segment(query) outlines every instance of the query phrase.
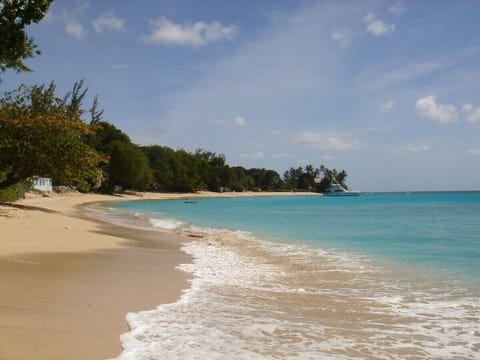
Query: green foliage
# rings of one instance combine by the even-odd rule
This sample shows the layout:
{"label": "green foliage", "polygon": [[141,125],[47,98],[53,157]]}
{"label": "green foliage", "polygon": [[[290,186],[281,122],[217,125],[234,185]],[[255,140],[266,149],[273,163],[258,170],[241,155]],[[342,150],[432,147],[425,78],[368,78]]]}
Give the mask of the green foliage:
{"label": "green foliage", "polygon": [[103,116],[104,110],[99,110],[98,107],[98,95],[96,95],[93,102],[92,106],[89,110],[91,116],[90,125],[95,125],[103,121]]}
{"label": "green foliage", "polygon": [[[284,180],[286,188],[293,191],[298,190],[304,190],[320,192],[328,191],[333,180],[335,180],[347,189],[345,182],[347,175],[347,173],[343,170],[339,172],[335,169],[331,170],[322,165],[320,168],[315,168],[311,165],[307,165],[304,170],[302,167],[296,168],[291,168],[284,173]],[[320,178],[320,174],[324,174],[322,178]],[[320,179],[320,181],[316,183],[316,179]]]}
{"label": "green foliage", "polygon": [[49,86],[34,86],[30,87],[22,85],[15,91],[7,92],[4,97],[0,99],[0,170],[6,173],[6,179],[0,182],[0,189],[20,182],[34,176],[51,177],[56,184],[75,185],[94,180],[98,177],[97,165],[104,159],[81,140],[93,130],[79,118],[78,112],[73,113],[63,100],[55,95],[55,86],[52,82]]}
{"label": "green foliage", "polygon": [[73,117],[80,118],[85,111],[82,108],[82,103],[85,96],[89,88],[83,90],[84,80],[82,80],[75,82],[72,91],[67,93],[64,97],[62,102],[64,107],[69,115]]}
{"label": "green foliage", "polygon": [[112,143],[118,141],[127,143],[131,143],[130,137],[124,133],[113,125],[105,121],[101,121],[92,125],[93,131],[85,137],[85,142],[97,151],[104,154],[108,155],[111,151]]}
{"label": "green foliage", "polygon": [[251,178],[250,186],[249,190],[262,191],[273,191],[281,189],[283,184],[279,175],[274,170],[259,169],[253,168],[255,169],[250,169],[246,171],[247,175]]}
{"label": "green foliage", "polygon": [[347,177],[347,173],[343,170],[339,172],[335,169],[329,169],[322,165],[320,169],[320,170],[323,174],[324,175],[319,185],[319,191],[323,192],[328,191],[333,181],[336,181],[346,189],[348,189],[348,187],[345,183],[346,177]]}
{"label": "green foliage", "polygon": [[[9,202],[14,201],[18,199],[17,189],[16,185],[13,185],[0,190],[0,202],[4,201],[5,202]],[[6,174],[2,172],[0,172],[0,182],[5,180],[6,178]]]}
{"label": "green foliage", "polygon": [[255,188],[255,182],[253,178],[248,174],[246,169],[242,167],[232,167],[229,169],[230,173],[230,181],[229,186],[230,190],[238,192],[247,191],[253,191]]}
{"label": "green foliage", "polygon": [[152,189],[159,191],[176,191],[175,184],[175,174],[174,170],[175,156],[175,151],[171,148],[154,145],[155,146],[143,147],[142,149],[147,156],[152,169],[153,179]]}
{"label": "green foliage", "polygon": [[191,192],[206,189],[206,182],[209,178],[209,169],[208,162],[204,159],[193,154],[189,153],[184,150],[174,150],[170,148],[154,145],[155,146],[144,147],[143,150],[148,157],[153,174],[154,180],[152,186],[153,190],[180,192]]}
{"label": "green foliage", "polygon": [[[95,122],[91,120],[93,131],[85,137],[85,142],[94,149],[109,159],[109,162],[103,165],[99,170],[102,175],[104,185],[101,190],[111,193],[116,185],[137,190],[145,190],[150,188],[153,177],[151,169],[147,157],[144,153],[137,145],[133,144],[127,135],[110,123],[103,121]],[[94,107],[98,106],[98,102],[94,101]]]}
{"label": "green foliage", "polygon": [[[30,191],[33,185],[32,181],[28,180],[20,182],[19,184],[12,185],[3,189],[0,189],[0,202],[4,201],[5,202],[12,202],[24,197],[25,192]],[[0,182],[6,179],[6,174],[0,171]]]}
{"label": "green foliage", "polygon": [[225,156],[222,154],[217,154],[213,152],[202,149],[198,149],[194,154],[198,161],[202,171],[202,177],[206,185],[208,190],[213,191],[219,191],[227,185],[229,181],[229,175],[228,167],[225,163]]}
{"label": "green foliage", "polygon": [[12,202],[18,200],[17,188],[15,184],[4,189],[0,189],[0,202]]}
{"label": "green foliage", "polygon": [[40,54],[36,44],[27,35],[25,31],[25,27],[33,23],[39,22],[45,15],[52,1],[53,0],[3,0],[0,4],[0,74],[10,68],[18,72],[31,71],[23,62],[26,59]]}
{"label": "green foliage", "polygon": [[[56,184],[77,186],[82,191],[100,190],[112,192],[115,185],[138,190],[149,190],[183,192],[192,192],[200,190],[221,191],[275,191],[284,189],[326,192],[334,179],[345,186],[346,171],[329,170],[323,166],[317,169],[310,165],[303,168],[291,168],[284,173],[284,182],[274,170],[253,168],[229,167],[224,155],[201,149],[191,153],[181,149],[177,150],[156,145],[141,148],[131,142],[128,136],[113,125],[102,120],[103,112],[98,110],[98,97],[89,111],[92,117],[89,126],[80,118],[86,112],[81,106],[86,93],[81,80],[74,85],[72,91],[62,98],[57,96],[55,84],[28,87],[22,84],[17,90],[6,93],[0,100],[0,169],[5,175],[0,181],[0,189],[19,183],[34,176],[51,177]],[[324,177],[318,182],[321,172]]]}
{"label": "green foliage", "polygon": [[110,163],[110,185],[120,185],[125,188],[132,188],[138,190],[146,190],[150,183],[152,178],[152,173],[146,156],[138,146],[128,142],[115,141],[111,144]]}
{"label": "green foliage", "polygon": [[285,187],[290,190],[295,190],[299,188],[299,184],[300,176],[304,173],[302,167],[300,167],[296,169],[292,167],[289,170],[285,171],[284,176]]}
{"label": "green foliage", "polygon": [[173,166],[176,184],[175,185],[176,191],[189,192],[200,190],[204,190],[206,187],[205,183],[206,179],[204,175],[206,169],[203,162],[190,153],[182,149],[176,151]]}
{"label": "green foliage", "polygon": [[149,159],[154,178],[152,186],[153,190],[184,192],[190,192],[198,190],[223,191],[271,191],[281,189],[283,184],[278,173],[272,170],[260,169],[246,169],[242,167],[231,167],[226,164],[224,155],[218,154],[202,149],[197,150],[194,154],[181,150],[174,150],[167,147],[153,146],[143,148]]}

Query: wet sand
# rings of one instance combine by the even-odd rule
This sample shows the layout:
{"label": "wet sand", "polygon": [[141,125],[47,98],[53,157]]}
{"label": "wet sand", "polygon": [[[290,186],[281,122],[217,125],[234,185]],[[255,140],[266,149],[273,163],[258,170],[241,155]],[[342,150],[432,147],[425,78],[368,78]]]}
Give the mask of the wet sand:
{"label": "wet sand", "polygon": [[[125,319],[126,313],[152,309],[161,304],[176,301],[189,285],[186,273],[176,269],[176,265],[191,261],[190,257],[180,250],[182,238],[174,234],[155,231],[141,231],[98,222],[85,217],[79,209],[80,205],[93,202],[129,200],[191,198],[219,196],[255,196],[282,195],[277,193],[250,193],[222,194],[202,193],[193,195],[177,194],[152,194],[144,193],[137,196],[109,196],[90,194],[70,194],[28,198],[8,206],[0,204],[0,359],[63,359],[99,359],[114,358],[121,353],[120,335],[129,330]],[[298,195],[290,192],[283,195]]]}

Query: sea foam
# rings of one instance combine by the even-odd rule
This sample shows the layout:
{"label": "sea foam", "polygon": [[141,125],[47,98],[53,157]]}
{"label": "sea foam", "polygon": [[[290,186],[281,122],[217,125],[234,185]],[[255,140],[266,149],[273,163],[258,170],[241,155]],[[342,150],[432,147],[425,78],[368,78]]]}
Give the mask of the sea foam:
{"label": "sea foam", "polygon": [[184,244],[183,250],[194,257],[193,263],[179,265],[180,269],[194,275],[190,286],[176,303],[162,305],[154,310],[128,314],[127,318],[131,331],[122,335],[123,352],[118,359],[226,359],[402,359],[406,358],[427,359],[447,358],[478,359],[480,346],[480,312],[479,298],[470,296],[453,282],[432,288],[429,284],[414,278],[406,279],[366,256],[302,245],[295,245],[256,237],[250,233],[207,228],[191,227],[184,230],[198,233],[203,238]]}
{"label": "sea foam", "polygon": [[184,223],[178,220],[173,219],[169,219],[163,218],[165,219],[155,218],[150,218],[149,220],[153,227],[167,230],[171,230],[176,229],[184,225]]}

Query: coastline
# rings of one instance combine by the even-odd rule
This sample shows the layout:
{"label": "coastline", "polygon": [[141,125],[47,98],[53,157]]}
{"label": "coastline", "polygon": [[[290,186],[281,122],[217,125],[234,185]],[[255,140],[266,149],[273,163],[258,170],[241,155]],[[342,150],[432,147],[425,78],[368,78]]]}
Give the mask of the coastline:
{"label": "coastline", "polygon": [[0,299],[0,358],[31,359],[100,359],[116,357],[121,353],[120,335],[129,330],[125,319],[126,313],[153,309],[161,304],[175,302],[189,285],[187,274],[177,269],[177,265],[190,262],[191,258],[180,249],[183,240],[180,236],[167,232],[134,230],[124,227],[100,222],[83,214],[80,207],[85,204],[101,202],[158,199],[186,199],[207,197],[303,195],[300,193],[215,193],[203,192],[196,194],[168,194],[144,193],[133,195],[113,196],[90,194],[53,194],[49,197],[33,197],[17,202],[14,207],[0,205],[0,229],[2,236],[0,243],[0,293],[5,294]]}

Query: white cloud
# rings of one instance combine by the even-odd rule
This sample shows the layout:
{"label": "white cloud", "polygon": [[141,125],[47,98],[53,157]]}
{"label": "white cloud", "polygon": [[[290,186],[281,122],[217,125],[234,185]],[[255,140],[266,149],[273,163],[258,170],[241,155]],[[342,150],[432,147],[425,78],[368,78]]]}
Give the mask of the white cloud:
{"label": "white cloud", "polygon": [[265,154],[263,152],[259,151],[260,152],[250,153],[243,153],[239,154],[239,158],[244,159],[261,159],[265,158]]}
{"label": "white cloud", "polygon": [[376,17],[376,15],[372,13],[368,13],[366,16],[365,14],[364,21],[367,25],[368,24],[374,21],[375,21]]}
{"label": "white cloud", "polygon": [[234,125],[242,127],[247,125],[248,124],[246,120],[243,118],[239,116],[238,116],[233,119],[233,123]]}
{"label": "white cloud", "polygon": [[480,148],[472,148],[474,149],[470,149],[466,151],[468,154],[475,155],[480,155]]}
{"label": "white cloud", "polygon": [[376,36],[381,36],[386,35],[394,31],[395,29],[395,25],[393,24],[387,24],[382,20],[378,19],[376,15],[370,13],[365,16],[364,20],[367,25],[367,31],[371,33]]}
{"label": "white cloud", "polygon": [[270,130],[270,135],[275,136],[279,136],[283,135],[283,131],[282,130],[278,130],[276,129],[271,131]]}
{"label": "white cloud", "polygon": [[467,118],[469,122],[474,123],[480,123],[480,107],[478,107],[469,114]]}
{"label": "white cloud", "polygon": [[124,31],[124,20],[116,17],[111,11],[96,18],[92,23],[93,26],[96,32],[99,33],[103,32],[105,30]]}
{"label": "white cloud", "polygon": [[85,38],[87,35],[86,31],[80,22],[71,19],[65,22],[65,31],[69,34],[75,37],[80,40]]}
{"label": "white cloud", "polygon": [[419,99],[416,103],[416,111],[419,116],[433,120],[440,123],[449,123],[454,122],[458,119],[457,110],[454,105],[449,105],[441,104],[437,102],[437,97],[433,95],[430,95]]}
{"label": "white cloud", "polygon": [[465,104],[464,104],[462,108],[465,113],[467,113],[467,120],[472,123],[480,123],[480,107],[477,107],[475,110],[473,105],[469,103]]}
{"label": "white cloud", "polygon": [[280,159],[289,158],[290,156],[289,154],[285,153],[276,153],[278,154],[274,154],[273,153],[272,158],[276,159]]}
{"label": "white cloud", "polygon": [[464,112],[472,112],[473,110],[473,105],[469,103],[467,103],[463,105],[462,108]]}
{"label": "white cloud", "polygon": [[379,110],[383,112],[390,112],[395,107],[396,103],[394,101],[390,100],[389,100],[382,104],[381,103]]}
{"label": "white cloud", "polygon": [[147,43],[160,44],[183,46],[192,46],[197,47],[206,45],[210,43],[217,42],[226,39],[231,39],[237,34],[237,27],[234,25],[224,26],[218,22],[206,23],[202,21],[191,24],[177,24],[163,17],[152,23],[153,29],[152,33],[144,39]]}
{"label": "white cloud", "polygon": [[376,20],[368,24],[367,29],[369,32],[377,36],[382,36],[387,34],[395,30],[395,25],[392,24],[388,25],[381,20]]}
{"label": "white cloud", "polygon": [[337,136],[333,135],[326,135],[318,133],[312,132],[306,132],[295,138],[293,142],[309,146],[319,150],[326,151],[352,151],[360,149],[360,142],[357,140],[345,140],[341,139]]}
{"label": "white cloud", "polygon": [[389,5],[388,11],[389,13],[397,15],[404,13],[406,10],[404,6],[399,2],[396,2],[396,3],[390,6]]}
{"label": "white cloud", "polygon": [[[80,0],[74,4],[76,5],[64,8],[62,12],[57,15],[52,13],[50,20],[53,21],[62,21],[64,24],[64,29],[68,34],[73,36],[79,40],[85,39],[87,36],[87,31],[83,26],[77,19],[84,16],[87,12],[89,8],[89,2],[85,0]],[[51,11],[48,12],[51,13]]]}
{"label": "white cloud", "polygon": [[424,152],[431,151],[431,146],[427,144],[409,144],[405,146],[405,150],[416,153],[419,152]]}
{"label": "white cloud", "polygon": [[247,120],[240,116],[236,116],[234,119],[230,120],[213,120],[212,122],[213,124],[226,125],[231,125],[240,127],[244,127],[248,125],[248,124]]}
{"label": "white cloud", "polygon": [[111,67],[118,70],[129,68],[128,67],[128,65],[126,64],[115,64]]}
{"label": "white cloud", "polygon": [[351,32],[347,29],[336,29],[331,32],[331,40],[338,41],[342,46],[346,47],[350,44],[352,40],[352,36]]}

